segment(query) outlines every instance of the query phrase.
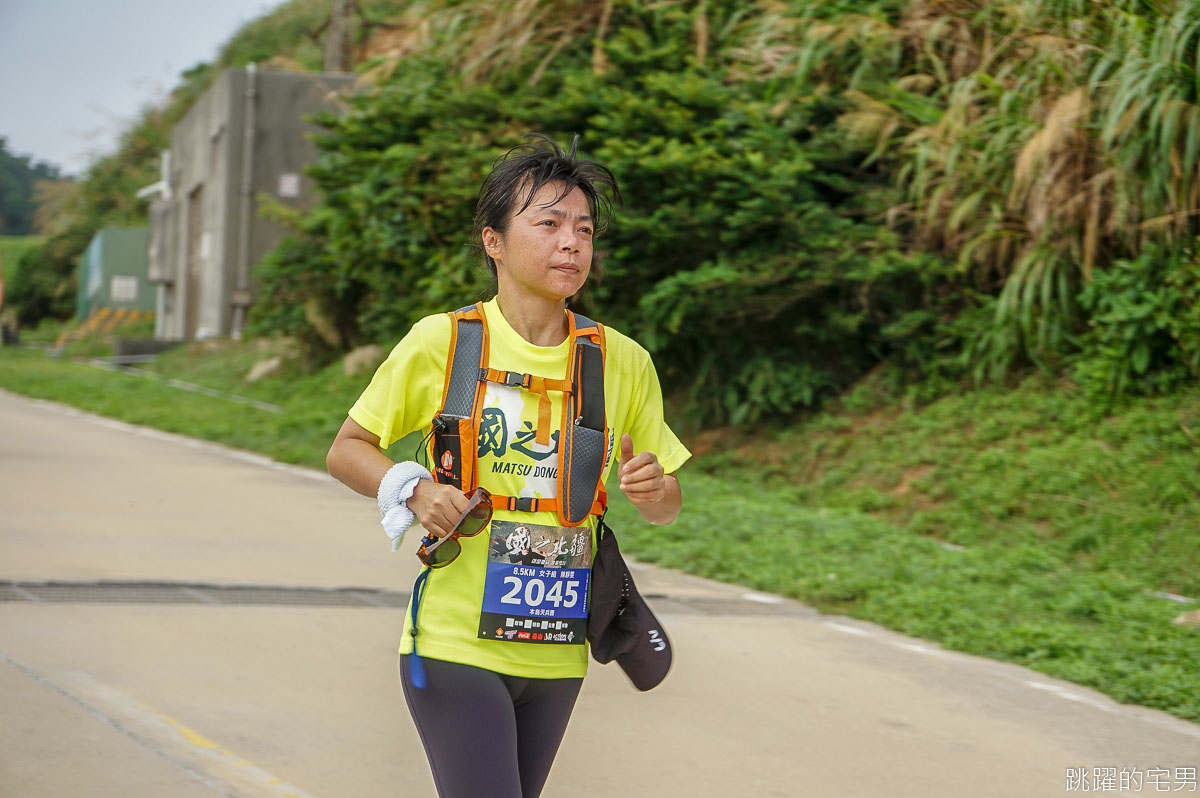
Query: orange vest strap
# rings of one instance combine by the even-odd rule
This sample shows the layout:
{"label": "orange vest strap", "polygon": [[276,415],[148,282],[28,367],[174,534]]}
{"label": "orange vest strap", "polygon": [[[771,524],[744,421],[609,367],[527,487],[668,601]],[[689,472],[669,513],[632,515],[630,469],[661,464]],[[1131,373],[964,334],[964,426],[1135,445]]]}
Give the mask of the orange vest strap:
{"label": "orange vest strap", "polygon": [[550,432],[552,407],[549,395],[549,391],[570,392],[571,384],[565,379],[557,380],[489,368],[480,368],[480,380],[516,387],[522,387],[533,393],[539,394],[538,417],[535,440],[538,445],[548,445],[550,441]]}
{"label": "orange vest strap", "polygon": [[581,526],[589,514],[603,515],[608,503],[601,479],[609,430],[605,416],[603,375],[605,344],[604,326],[573,312],[567,313],[571,352],[565,379],[553,379],[489,368],[489,339],[483,302],[449,313],[452,323],[441,409],[433,419],[430,452],[435,481],[466,490],[478,485],[476,445],[486,390],[481,383],[490,382],[520,388],[539,395],[535,442],[546,447],[550,442],[552,408],[549,392],[563,393],[556,500],[494,496],[495,508],[522,512],[554,511],[563,526]]}
{"label": "orange vest strap", "polygon": [[549,444],[550,434],[552,405],[547,392],[543,391],[539,394],[538,413],[538,419],[535,437],[535,442],[539,445],[545,446]]}
{"label": "orange vest strap", "polygon": [[527,374],[521,374],[516,372],[502,371],[490,368],[480,368],[480,379],[490,382],[517,387],[531,388],[533,377]]}
{"label": "orange vest strap", "polygon": [[[492,507],[497,510],[527,512],[558,511],[559,503],[558,498],[539,498],[506,496],[491,494]],[[606,509],[606,493],[602,490],[593,503],[589,514],[602,515]]]}
{"label": "orange vest strap", "polygon": [[526,388],[532,392],[541,393],[548,391],[570,392],[571,386],[567,379],[556,380],[525,374],[488,368],[481,368],[479,379],[486,381],[506,385]]}

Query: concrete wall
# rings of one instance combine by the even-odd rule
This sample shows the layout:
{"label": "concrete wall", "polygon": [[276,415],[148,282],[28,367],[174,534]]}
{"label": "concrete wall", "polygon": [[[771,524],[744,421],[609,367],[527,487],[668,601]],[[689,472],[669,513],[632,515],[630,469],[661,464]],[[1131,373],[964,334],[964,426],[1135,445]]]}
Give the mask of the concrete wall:
{"label": "concrete wall", "polygon": [[152,217],[161,227],[156,227],[153,246],[167,246],[164,272],[155,276],[162,281],[158,337],[188,339],[220,335],[220,323],[222,251],[228,229],[222,221],[223,211],[230,201],[229,172],[230,107],[232,103],[232,75],[227,71],[199,98],[172,131],[169,181],[172,199],[161,205]]}
{"label": "concrete wall", "polygon": [[312,181],[301,173],[304,165],[316,159],[316,148],[304,134],[320,130],[301,118],[321,110],[340,108],[335,92],[350,88],[354,76],[232,69],[222,74],[173,129],[169,170],[170,198],[152,203],[151,275],[160,282],[158,337],[188,340],[239,334],[245,325],[245,313],[254,299],[253,266],[275,247],[285,230],[258,216],[258,195],[266,194],[293,208],[310,208],[313,195]]}

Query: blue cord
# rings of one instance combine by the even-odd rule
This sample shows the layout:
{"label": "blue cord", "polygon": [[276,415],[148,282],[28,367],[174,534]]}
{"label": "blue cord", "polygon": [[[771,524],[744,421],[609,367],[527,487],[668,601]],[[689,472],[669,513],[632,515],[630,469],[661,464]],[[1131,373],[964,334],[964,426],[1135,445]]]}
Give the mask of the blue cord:
{"label": "blue cord", "polygon": [[[414,688],[419,689],[424,689],[426,685],[425,673],[422,661],[417,651],[417,621],[419,604],[427,578],[432,569],[426,567],[421,572],[414,583],[411,606],[411,616],[410,631],[413,641],[413,648],[409,663],[411,681]],[[428,545],[430,538],[426,537],[422,544]]]}

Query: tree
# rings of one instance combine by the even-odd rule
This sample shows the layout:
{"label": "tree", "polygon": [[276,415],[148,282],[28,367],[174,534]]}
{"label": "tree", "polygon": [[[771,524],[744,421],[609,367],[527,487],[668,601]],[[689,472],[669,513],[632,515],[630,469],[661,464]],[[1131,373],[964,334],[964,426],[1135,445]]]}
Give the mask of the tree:
{"label": "tree", "polygon": [[37,205],[34,195],[34,186],[36,182],[60,179],[59,168],[43,162],[34,163],[29,156],[19,156],[9,151],[7,137],[0,137],[0,234],[13,235],[26,235],[31,232]]}

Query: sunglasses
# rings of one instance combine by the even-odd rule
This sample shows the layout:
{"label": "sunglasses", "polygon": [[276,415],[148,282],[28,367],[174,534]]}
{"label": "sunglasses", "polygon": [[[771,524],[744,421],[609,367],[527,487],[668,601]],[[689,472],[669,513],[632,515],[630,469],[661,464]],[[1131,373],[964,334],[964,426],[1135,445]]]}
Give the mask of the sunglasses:
{"label": "sunglasses", "polygon": [[440,539],[429,536],[424,537],[417,555],[421,562],[431,568],[443,567],[454,561],[461,552],[461,546],[458,537],[471,537],[479,533],[490,522],[493,510],[490,493],[482,488],[477,488],[466,495],[470,502],[450,533]]}

